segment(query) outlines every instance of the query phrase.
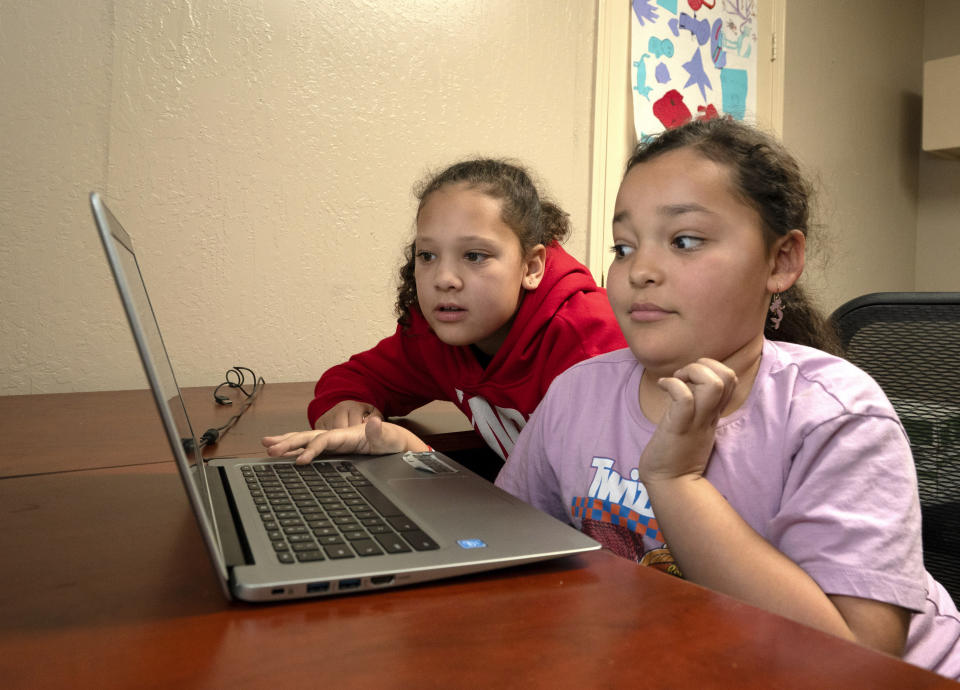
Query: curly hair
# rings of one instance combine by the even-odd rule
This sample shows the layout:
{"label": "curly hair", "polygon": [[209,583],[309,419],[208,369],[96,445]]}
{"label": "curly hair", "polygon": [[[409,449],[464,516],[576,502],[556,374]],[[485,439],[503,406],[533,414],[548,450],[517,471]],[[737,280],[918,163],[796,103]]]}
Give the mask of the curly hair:
{"label": "curly hair", "polygon": [[[515,232],[524,253],[541,243],[545,246],[564,241],[570,232],[569,215],[553,202],[540,194],[528,170],[517,163],[500,159],[480,158],[458,162],[435,174],[428,177],[415,187],[414,193],[419,202],[417,218],[431,194],[449,185],[463,184],[501,202],[501,220]],[[406,249],[401,271],[395,310],[400,325],[408,325],[410,309],[419,308],[415,278],[415,242],[411,242]]]}
{"label": "curly hair", "polygon": [[[777,140],[756,128],[729,118],[715,118],[710,120],[696,120],[666,131],[636,147],[627,162],[625,173],[635,166],[674,150],[690,147],[711,161],[727,166],[732,173],[734,190],[745,203],[757,211],[762,221],[768,248],[778,238],[797,228],[807,237],[810,230],[810,209],[813,190],[795,159]],[[765,328],[766,338],[810,346],[839,355],[842,350],[836,330],[825,316],[815,308],[802,286],[795,284],[781,294],[785,309],[779,329],[775,330],[769,320]]]}

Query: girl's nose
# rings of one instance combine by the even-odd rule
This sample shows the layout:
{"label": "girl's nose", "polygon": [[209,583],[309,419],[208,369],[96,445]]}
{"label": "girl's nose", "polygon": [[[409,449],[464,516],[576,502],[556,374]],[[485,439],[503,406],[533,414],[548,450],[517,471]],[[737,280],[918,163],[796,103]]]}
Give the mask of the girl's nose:
{"label": "girl's nose", "polygon": [[654,251],[639,249],[634,250],[630,266],[629,277],[632,286],[639,287],[657,284],[662,281],[662,271]]}
{"label": "girl's nose", "polygon": [[443,262],[438,262],[434,278],[434,283],[436,288],[442,290],[452,290],[462,288],[462,282],[457,272],[450,266]]}

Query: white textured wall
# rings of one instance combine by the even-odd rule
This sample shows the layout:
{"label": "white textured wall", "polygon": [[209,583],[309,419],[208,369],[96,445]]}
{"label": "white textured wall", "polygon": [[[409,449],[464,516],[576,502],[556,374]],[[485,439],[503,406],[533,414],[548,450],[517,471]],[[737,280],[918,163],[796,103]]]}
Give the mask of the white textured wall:
{"label": "white textured wall", "polygon": [[97,376],[110,377],[109,361],[101,353],[112,347],[110,323],[116,320],[119,301],[105,293],[104,261],[83,196],[89,187],[102,187],[107,179],[107,144],[109,137],[111,38],[111,11],[109,3],[87,3],[83,9],[65,7],[57,0],[0,0],[0,393],[23,393],[71,389],[75,380],[95,381]]}
{"label": "white textured wall", "polygon": [[182,386],[213,384],[234,364],[249,366],[273,381],[314,379],[326,368],[392,332],[396,268],[412,230],[412,185],[428,170],[472,154],[515,156],[537,170],[550,193],[572,214],[575,232],[567,247],[585,260],[589,193],[594,27],[594,3],[541,0],[308,2],[293,0],[103,0],[80,3],[0,1],[3,149],[0,194],[3,229],[0,270],[3,281],[0,394],[127,388],[144,386],[87,207],[86,192],[98,188],[133,236]]}
{"label": "white textured wall", "polygon": [[[142,387],[144,383],[89,214],[86,193],[99,188],[135,238],[182,385],[212,384],[234,363],[254,367],[270,380],[312,380],[327,367],[392,331],[393,276],[412,223],[411,185],[429,168],[475,153],[517,156],[533,166],[574,219],[571,253],[586,260],[595,20],[593,2],[543,0],[237,1],[0,0],[0,394]],[[957,290],[958,162],[934,160],[919,152],[922,60],[956,53],[955,0],[903,3],[898,0],[787,0],[784,140],[821,179],[821,220],[829,226],[826,268],[814,260],[807,278],[827,310],[863,292],[910,289]]]}

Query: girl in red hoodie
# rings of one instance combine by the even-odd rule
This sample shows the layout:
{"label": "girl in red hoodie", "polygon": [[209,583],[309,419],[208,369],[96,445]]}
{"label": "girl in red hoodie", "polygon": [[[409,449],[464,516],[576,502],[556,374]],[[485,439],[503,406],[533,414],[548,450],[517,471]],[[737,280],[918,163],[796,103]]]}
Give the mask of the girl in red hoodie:
{"label": "girl in red hoodie", "polygon": [[502,160],[478,159],[454,164],[429,180],[419,189],[415,239],[408,248],[397,299],[398,326],[396,332],[373,347],[326,371],[319,380],[307,415],[314,430],[264,438],[269,455],[296,456],[299,462],[307,462],[324,450],[340,452],[390,452],[394,446],[411,447],[412,433],[395,425],[381,423],[385,417],[401,416],[433,400],[452,400],[465,414],[490,447],[504,459],[553,379],[577,361],[626,346],[603,289],[598,287],[587,269],[558,246],[570,231],[568,214],[540,195],[525,169]]}

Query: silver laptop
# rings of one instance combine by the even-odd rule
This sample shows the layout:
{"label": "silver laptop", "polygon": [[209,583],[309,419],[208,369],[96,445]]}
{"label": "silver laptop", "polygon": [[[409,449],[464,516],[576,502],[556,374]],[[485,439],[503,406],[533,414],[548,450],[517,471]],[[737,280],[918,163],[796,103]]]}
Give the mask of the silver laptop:
{"label": "silver laptop", "polygon": [[376,590],[569,555],[601,548],[596,541],[504,492],[441,453],[409,453],[380,456],[339,456],[322,458],[305,467],[277,459],[204,459],[189,421],[146,289],[130,238],[96,192],[90,196],[93,213],[176,462],[211,559],[226,597],[259,602]]}

